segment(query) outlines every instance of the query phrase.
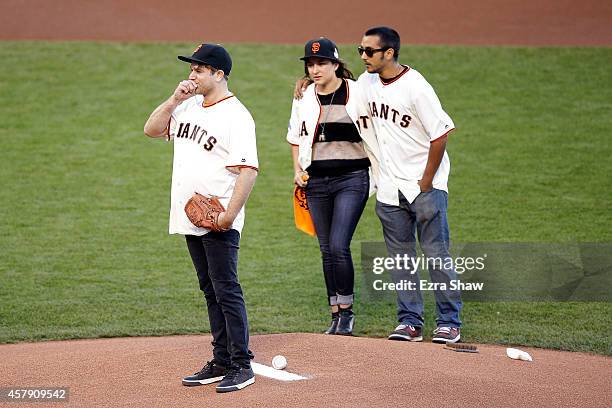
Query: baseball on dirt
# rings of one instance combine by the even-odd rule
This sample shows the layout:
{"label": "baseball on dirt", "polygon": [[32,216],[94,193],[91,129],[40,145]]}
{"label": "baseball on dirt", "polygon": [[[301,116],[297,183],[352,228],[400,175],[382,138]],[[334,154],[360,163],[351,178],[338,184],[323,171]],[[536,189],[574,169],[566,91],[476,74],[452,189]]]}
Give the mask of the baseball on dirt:
{"label": "baseball on dirt", "polygon": [[274,369],[281,370],[287,367],[287,360],[284,356],[280,355],[277,355],[273,357],[272,362],[272,366]]}

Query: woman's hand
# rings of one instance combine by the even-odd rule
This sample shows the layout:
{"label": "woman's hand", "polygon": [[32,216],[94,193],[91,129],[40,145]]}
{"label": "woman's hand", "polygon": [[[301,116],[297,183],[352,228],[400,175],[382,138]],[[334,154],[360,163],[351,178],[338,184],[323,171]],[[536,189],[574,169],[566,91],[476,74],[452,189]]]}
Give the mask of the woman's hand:
{"label": "woman's hand", "polygon": [[294,178],[294,183],[300,187],[305,187],[307,184],[309,177],[308,173],[306,171],[300,170],[301,171],[296,171]]}

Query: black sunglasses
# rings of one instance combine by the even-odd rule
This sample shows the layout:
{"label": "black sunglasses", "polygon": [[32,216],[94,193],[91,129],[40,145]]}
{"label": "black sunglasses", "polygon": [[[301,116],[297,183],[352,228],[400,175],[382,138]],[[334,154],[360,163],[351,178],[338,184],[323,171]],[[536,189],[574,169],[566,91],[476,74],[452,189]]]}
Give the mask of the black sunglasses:
{"label": "black sunglasses", "polygon": [[371,58],[376,52],[384,52],[389,49],[390,49],[390,47],[378,48],[380,49],[364,48],[360,46],[357,49],[360,56],[365,52],[366,56]]}

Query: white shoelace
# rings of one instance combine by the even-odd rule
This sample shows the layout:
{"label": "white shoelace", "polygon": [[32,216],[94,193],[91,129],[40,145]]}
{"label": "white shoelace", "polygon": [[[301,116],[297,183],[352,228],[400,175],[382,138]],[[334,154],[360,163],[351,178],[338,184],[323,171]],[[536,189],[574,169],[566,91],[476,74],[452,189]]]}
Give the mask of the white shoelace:
{"label": "white shoelace", "polygon": [[451,328],[449,327],[439,327],[434,330],[434,334],[438,334],[443,333],[447,334],[451,332]]}
{"label": "white shoelace", "polygon": [[397,326],[395,330],[402,330],[408,327],[412,328],[411,329],[411,330],[415,330],[414,326],[407,325],[401,324]]}

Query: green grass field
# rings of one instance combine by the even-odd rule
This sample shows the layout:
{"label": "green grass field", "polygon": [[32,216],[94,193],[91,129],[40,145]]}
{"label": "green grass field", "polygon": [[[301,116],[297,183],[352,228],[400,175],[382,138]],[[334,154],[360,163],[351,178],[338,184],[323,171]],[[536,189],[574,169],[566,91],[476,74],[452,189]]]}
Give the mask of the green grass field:
{"label": "green grass field", "polygon": [[[167,235],[172,146],[162,141],[145,138],[141,130],[148,115],[187,74],[188,67],[175,56],[191,52],[195,44],[153,44],[2,42],[0,46],[0,137],[2,141],[0,217],[0,342],[96,337],[198,333],[209,329],[202,298],[182,237]],[[400,60],[416,68],[431,82],[458,129],[450,138],[448,148],[452,163],[449,202],[450,233],[456,242],[612,242],[611,136],[612,122],[612,49],[427,47],[404,46]],[[294,80],[303,72],[299,62],[301,46],[229,45],[235,64],[229,86],[255,116],[261,172],[247,208],[247,221],[241,244],[240,272],[253,333],[322,331],[328,319],[317,241],[294,230],[291,203],[292,179],[289,146],[284,142]],[[463,311],[465,341],[515,344],[612,354],[611,336],[606,328],[612,323],[612,309],[609,303],[467,303]],[[394,302],[365,300],[361,279],[357,277],[357,335],[384,336],[396,325]],[[383,239],[371,198],[353,242],[354,263],[359,264],[359,242]],[[353,47],[341,47],[354,73],[363,71]],[[427,335],[433,328],[432,301],[427,304]]]}

